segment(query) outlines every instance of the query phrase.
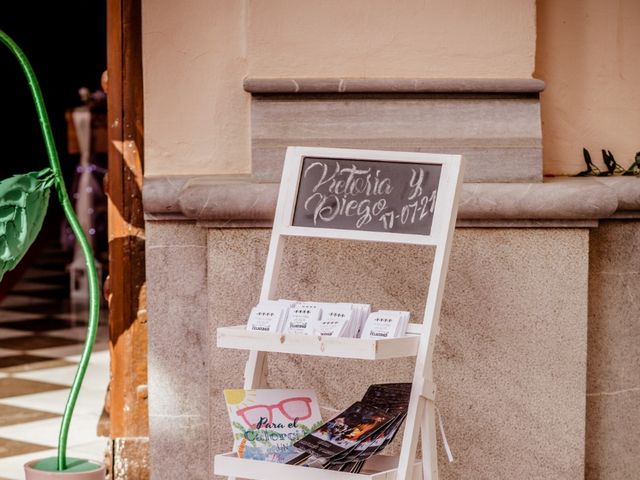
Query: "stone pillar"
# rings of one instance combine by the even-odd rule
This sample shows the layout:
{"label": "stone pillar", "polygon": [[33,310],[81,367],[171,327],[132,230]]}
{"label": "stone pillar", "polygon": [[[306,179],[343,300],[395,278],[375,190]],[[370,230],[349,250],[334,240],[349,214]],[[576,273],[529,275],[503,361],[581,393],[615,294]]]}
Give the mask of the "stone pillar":
{"label": "stone pillar", "polygon": [[640,228],[638,222],[620,219],[601,223],[600,228],[592,230],[590,238],[589,306],[587,392],[586,479],[623,480],[636,477],[640,470],[640,289]]}
{"label": "stone pillar", "polygon": [[206,231],[189,222],[161,222],[147,221],[147,260],[149,335],[149,414],[151,473],[153,479],[210,479],[212,475],[212,464],[209,452],[211,425],[209,415],[209,375],[215,372],[210,369],[209,358],[212,347],[207,315]]}

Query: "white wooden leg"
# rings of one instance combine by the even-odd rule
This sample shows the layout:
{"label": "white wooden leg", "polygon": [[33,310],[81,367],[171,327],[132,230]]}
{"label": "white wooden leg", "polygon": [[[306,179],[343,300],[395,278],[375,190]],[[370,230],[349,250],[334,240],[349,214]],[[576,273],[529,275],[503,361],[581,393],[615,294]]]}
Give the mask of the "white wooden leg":
{"label": "white wooden leg", "polygon": [[267,372],[267,357],[266,353],[257,351],[250,351],[249,358],[246,363],[244,381],[244,389],[258,389],[266,386]]}
{"label": "white wooden leg", "polygon": [[399,460],[396,480],[411,480],[417,448],[418,436],[422,418],[424,414],[424,398],[420,397],[420,392],[413,388],[405,424],[405,428]]}
{"label": "white wooden leg", "polygon": [[423,460],[423,480],[438,480],[437,450],[436,429],[436,418],[435,403],[427,398],[421,425],[422,458]]}

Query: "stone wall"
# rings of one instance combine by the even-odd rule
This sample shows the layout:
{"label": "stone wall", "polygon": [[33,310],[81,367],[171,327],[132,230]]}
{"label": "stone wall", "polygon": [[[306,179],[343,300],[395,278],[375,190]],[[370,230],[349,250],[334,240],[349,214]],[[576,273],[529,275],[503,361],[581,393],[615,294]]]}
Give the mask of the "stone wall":
{"label": "stone wall", "polygon": [[[546,479],[627,478],[638,470],[635,448],[640,407],[637,403],[637,307],[634,294],[639,223],[633,219],[601,220],[610,217],[635,217],[640,199],[636,178],[599,181],[584,179],[535,184],[465,184],[446,288],[434,367],[438,389],[437,399],[457,461],[449,465],[441,451],[439,467],[443,479]],[[229,450],[231,442],[221,389],[241,386],[246,353],[215,348],[215,331],[218,326],[243,324],[257,299],[271,230],[262,227],[273,213],[272,204],[257,206],[246,184],[220,183],[220,179],[172,179],[149,181],[145,187],[149,291],[149,387],[152,475],[154,479],[212,478],[213,455]],[[282,297],[373,302],[376,308],[408,308],[419,319],[427,286],[431,252],[416,247],[298,239],[287,244],[279,292]],[[371,363],[270,354],[268,382],[271,387],[308,387],[316,390],[324,407],[342,408],[361,394],[369,383],[411,378],[411,362],[406,359]],[[327,251],[336,259],[327,270]]]}
{"label": "stone wall", "polygon": [[[583,477],[586,348],[587,250],[588,232],[583,229],[524,230],[460,229],[456,235],[444,304],[435,367],[439,395],[437,403],[444,416],[456,463],[449,465],[441,458],[442,479],[501,478],[579,479]],[[157,279],[150,292],[154,299],[150,373],[154,380],[150,389],[152,436],[161,440],[153,444],[154,478],[169,478],[177,459],[167,457],[167,449],[180,452],[179,468],[189,468],[190,478],[206,478],[213,456],[231,448],[222,388],[241,388],[246,353],[216,349],[213,343],[217,326],[242,324],[258,297],[270,231],[266,229],[209,229],[204,242],[204,228],[148,222],[150,278]],[[284,297],[334,301],[351,299],[373,302],[376,308],[409,308],[417,319],[421,316],[430,263],[430,253],[406,247],[331,242],[333,262],[327,268],[327,241],[304,241],[286,247],[280,294]],[[374,363],[277,355],[269,356],[269,386],[315,388],[323,405],[337,410],[356,400],[370,383],[412,379],[412,362],[404,359]],[[560,292],[567,283],[573,284],[569,295]],[[200,287],[185,292],[187,285]]]}

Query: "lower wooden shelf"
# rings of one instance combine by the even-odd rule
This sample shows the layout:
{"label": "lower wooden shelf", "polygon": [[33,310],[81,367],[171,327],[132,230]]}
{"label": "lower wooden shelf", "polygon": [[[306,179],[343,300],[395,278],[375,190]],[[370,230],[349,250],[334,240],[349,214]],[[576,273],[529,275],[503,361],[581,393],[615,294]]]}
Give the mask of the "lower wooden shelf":
{"label": "lower wooden shelf", "polygon": [[222,348],[228,348],[278,353],[284,353],[372,360],[416,356],[420,339],[419,330],[420,326],[411,323],[406,336],[396,338],[376,339],[349,338],[257,332],[248,331],[245,326],[221,327],[217,329],[217,347]]}
{"label": "lower wooden shelf", "polygon": [[[364,466],[362,472],[358,474],[282,464],[238,458],[236,454],[232,452],[224,454],[216,455],[214,461],[214,473],[218,475],[253,480],[299,480],[303,478],[307,480],[392,480],[396,479],[398,456],[378,455],[371,457]],[[412,480],[422,480],[422,463],[418,461],[414,465]]]}

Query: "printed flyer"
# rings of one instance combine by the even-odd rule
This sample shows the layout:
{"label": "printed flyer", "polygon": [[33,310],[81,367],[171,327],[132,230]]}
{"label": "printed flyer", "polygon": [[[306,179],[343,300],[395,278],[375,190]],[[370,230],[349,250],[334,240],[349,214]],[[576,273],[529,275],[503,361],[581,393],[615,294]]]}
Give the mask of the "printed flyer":
{"label": "printed flyer", "polygon": [[355,403],[310,434],[296,442],[295,446],[305,453],[291,459],[290,464],[356,473],[360,472],[368,458],[384,449],[394,438],[406,417],[412,387],[410,383],[390,383],[370,386],[360,402]]}
{"label": "printed flyer", "polygon": [[268,461],[278,463],[285,463],[300,455],[301,451],[294,447],[294,443],[323,424],[315,392],[310,390],[259,389],[255,390],[226,389],[224,395],[234,436],[234,451],[242,458]]}

